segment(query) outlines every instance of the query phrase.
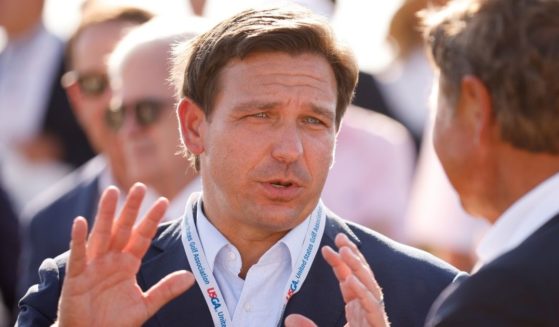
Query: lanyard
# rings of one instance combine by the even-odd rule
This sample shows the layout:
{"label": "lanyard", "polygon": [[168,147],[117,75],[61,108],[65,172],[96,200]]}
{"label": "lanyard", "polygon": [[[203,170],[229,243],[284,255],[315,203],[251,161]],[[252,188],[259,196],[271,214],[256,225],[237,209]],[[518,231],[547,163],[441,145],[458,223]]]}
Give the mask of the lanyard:
{"label": "lanyard", "polygon": [[[223,295],[212,273],[209,268],[196,228],[194,220],[194,209],[201,213],[201,192],[196,192],[191,195],[187,202],[183,224],[182,242],[192,271],[201,290],[212,317],[215,326],[232,326],[232,320],[224,301]],[[290,298],[299,291],[309,271],[318,250],[325,226],[325,211],[321,201],[310,215],[310,220],[302,248],[298,255],[295,267],[290,275],[282,295],[283,299],[283,307],[278,320],[278,326],[284,311]]]}

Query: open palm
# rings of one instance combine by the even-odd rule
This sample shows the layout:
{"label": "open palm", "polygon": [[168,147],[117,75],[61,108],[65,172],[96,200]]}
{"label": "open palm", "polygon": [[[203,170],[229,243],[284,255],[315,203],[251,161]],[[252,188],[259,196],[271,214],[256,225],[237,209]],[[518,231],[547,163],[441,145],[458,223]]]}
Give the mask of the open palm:
{"label": "open palm", "polygon": [[165,304],[188,289],[195,282],[192,273],[185,271],[180,271],[170,274],[144,293],[137,284],[136,277],[143,256],[147,250],[156,231],[158,224],[168,205],[168,201],[162,198],[157,201],[137,226],[133,228],[145,191],[145,186],[136,183],[130,190],[125,204],[117,220],[114,219],[119,192],[114,186],[106,189],[101,198],[98,212],[90,237],[86,241],[87,231],[87,221],[80,217],[76,218],[72,230],[72,239],[66,273],[59,305],[59,326],[139,326],[143,323]]}

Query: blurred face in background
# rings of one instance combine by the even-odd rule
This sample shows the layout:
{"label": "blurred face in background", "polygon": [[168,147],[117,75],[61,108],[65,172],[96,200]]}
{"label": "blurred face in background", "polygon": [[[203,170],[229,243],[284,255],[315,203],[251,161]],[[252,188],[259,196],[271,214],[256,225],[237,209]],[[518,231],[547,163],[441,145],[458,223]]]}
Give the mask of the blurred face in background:
{"label": "blurred face in background", "polygon": [[175,106],[174,91],[168,80],[168,57],[169,45],[163,42],[158,44],[151,43],[133,49],[125,58],[120,69],[120,85],[116,91],[112,108],[118,108],[114,113],[118,113],[115,126],[118,131],[122,143],[128,166],[128,172],[133,179],[150,184],[157,184],[164,176],[175,175],[179,181],[181,176],[185,174],[186,164],[184,159],[176,154],[178,150],[179,140],[178,126],[174,110]]}
{"label": "blurred face in background", "polygon": [[75,114],[93,146],[97,152],[105,153],[112,156],[118,156],[121,152],[115,133],[107,124],[105,118],[112,94],[109,85],[107,75],[107,59],[117,43],[135,24],[128,22],[109,22],[99,24],[86,28],[76,40],[72,53],[73,71],[66,78],[65,85]]}

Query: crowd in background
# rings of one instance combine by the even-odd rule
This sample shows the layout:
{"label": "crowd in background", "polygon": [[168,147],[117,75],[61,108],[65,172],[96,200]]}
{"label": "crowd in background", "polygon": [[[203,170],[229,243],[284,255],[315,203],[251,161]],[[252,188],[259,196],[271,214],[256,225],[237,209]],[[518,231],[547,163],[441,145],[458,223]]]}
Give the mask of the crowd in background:
{"label": "crowd in background", "polygon": [[[0,23],[5,33],[4,46],[0,45],[0,272],[1,297],[5,305],[0,310],[0,327],[15,308],[17,300],[38,277],[28,275],[29,266],[36,270],[46,253],[37,254],[43,243],[55,241],[61,253],[69,241],[70,223],[56,231],[58,224],[48,217],[63,215],[93,215],[95,206],[88,211],[70,210],[67,203],[81,203],[82,199],[69,191],[82,184],[79,194],[86,194],[87,182],[97,181],[90,191],[98,195],[98,189],[113,184],[125,189],[137,180],[146,183],[153,192],[152,198],[162,194],[171,200],[169,219],[177,218],[188,194],[201,188],[195,172],[185,171],[185,159],[175,155],[178,148],[178,131],[174,114],[159,113],[172,102],[172,92],[164,82],[158,95],[161,103],[139,102],[128,109],[111,103],[106,76],[109,72],[104,59],[126,29],[122,25],[87,36],[107,44],[100,56],[89,50],[80,53],[79,44],[72,44],[72,38],[55,34],[43,23],[44,7],[42,1],[24,0],[8,0],[0,3]],[[354,101],[347,112],[338,136],[335,159],[322,196],[324,203],[336,213],[402,242],[429,250],[463,270],[470,270],[475,259],[475,243],[486,226],[483,221],[470,217],[462,210],[457,196],[448,181],[433,150],[429,101],[433,72],[423,47],[416,14],[428,5],[428,0],[403,0],[395,10],[387,7],[382,16],[392,17],[386,26],[386,43],[391,50],[391,59],[373,69],[364,59]],[[225,5],[226,0],[193,0],[180,4],[165,13],[182,11],[184,19],[193,19],[202,27],[256,2],[236,1],[236,5]],[[299,1],[329,19],[335,27],[352,18],[345,16],[349,1],[331,0]],[[77,27],[87,21],[88,13],[101,0],[86,0],[81,6]],[[149,92],[158,87],[137,80],[138,92]],[[365,30],[359,30],[361,44],[374,43]],[[139,19],[128,19],[127,27],[144,23],[151,14]],[[147,155],[138,151],[137,147],[158,148]],[[137,125],[158,123],[147,133]],[[103,71],[103,74],[71,75],[81,71]],[[132,111],[136,117],[135,124],[125,117]],[[157,121],[149,116],[156,113],[165,117]],[[199,21],[192,16],[206,16],[208,22]],[[61,207],[47,211],[55,201]],[[160,77],[167,71],[157,71],[153,74]],[[256,1],[259,6],[267,1]]]}

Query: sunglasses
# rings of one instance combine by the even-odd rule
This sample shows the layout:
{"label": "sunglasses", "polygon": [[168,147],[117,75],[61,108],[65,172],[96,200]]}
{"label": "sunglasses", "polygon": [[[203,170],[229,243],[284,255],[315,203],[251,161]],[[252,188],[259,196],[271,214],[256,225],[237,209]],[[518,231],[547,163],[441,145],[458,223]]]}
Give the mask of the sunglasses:
{"label": "sunglasses", "polygon": [[65,73],[62,79],[62,83],[65,87],[75,82],[78,86],[83,94],[87,96],[98,96],[104,93],[109,86],[109,82],[106,74],[92,72],[90,73],[79,73],[75,71],[72,71]]}
{"label": "sunglasses", "polygon": [[143,99],[131,104],[111,104],[106,113],[105,117],[107,125],[114,130],[117,131],[124,125],[127,113],[131,110],[134,114],[135,122],[142,127],[146,127],[156,122],[159,118],[163,109],[174,104],[175,101],[159,99],[150,98],[146,99]]}

